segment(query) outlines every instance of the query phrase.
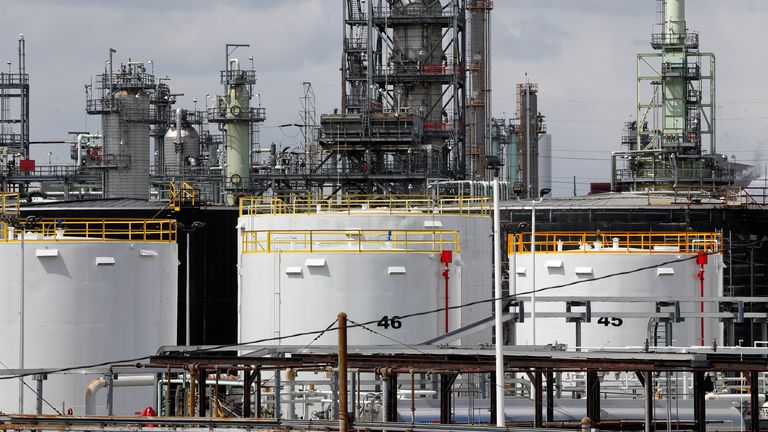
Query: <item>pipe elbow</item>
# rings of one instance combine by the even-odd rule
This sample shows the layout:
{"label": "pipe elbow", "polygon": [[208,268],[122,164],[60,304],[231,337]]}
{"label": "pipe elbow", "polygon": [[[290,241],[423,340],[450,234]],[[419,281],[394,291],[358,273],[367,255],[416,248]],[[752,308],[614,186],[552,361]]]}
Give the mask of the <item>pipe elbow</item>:
{"label": "pipe elbow", "polygon": [[95,396],[98,391],[106,386],[106,381],[104,377],[99,377],[92,380],[87,387],[86,392],[86,396]]}

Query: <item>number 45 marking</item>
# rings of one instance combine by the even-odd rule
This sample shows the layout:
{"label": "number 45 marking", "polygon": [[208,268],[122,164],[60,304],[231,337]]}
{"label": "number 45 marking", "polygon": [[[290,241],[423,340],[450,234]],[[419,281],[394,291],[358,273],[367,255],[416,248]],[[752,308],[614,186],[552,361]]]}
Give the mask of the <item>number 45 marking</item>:
{"label": "number 45 marking", "polygon": [[612,318],[606,317],[601,317],[597,322],[605,326],[611,326],[618,327],[623,325],[623,321],[621,318],[611,317]]}
{"label": "number 45 marking", "polygon": [[378,327],[382,327],[386,329],[391,327],[394,329],[398,329],[402,327],[402,322],[398,316],[394,316],[390,318],[389,316],[383,316],[377,324]]}

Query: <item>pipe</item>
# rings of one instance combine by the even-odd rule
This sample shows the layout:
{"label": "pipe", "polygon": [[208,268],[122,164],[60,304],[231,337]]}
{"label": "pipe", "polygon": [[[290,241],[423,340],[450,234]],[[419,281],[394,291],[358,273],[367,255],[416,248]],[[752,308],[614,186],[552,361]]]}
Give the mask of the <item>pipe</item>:
{"label": "pipe", "polygon": [[178,154],[177,156],[178,160],[177,160],[180,171],[182,166],[183,160],[183,155],[182,146],[183,142],[182,137],[182,109],[179,107],[177,107],[176,112],[176,133],[177,137],[175,150],[176,150]]}
{"label": "pipe", "polygon": [[496,369],[496,427],[506,427],[504,408],[504,370],[503,347],[502,310],[502,299],[503,295],[501,283],[501,250],[500,227],[499,190],[499,182],[498,177],[494,177],[493,184],[493,195],[494,257],[494,293],[495,299],[494,303],[495,321]]}
{"label": "pipe", "polygon": [[449,331],[449,311],[450,313],[449,304],[449,267],[446,261],[444,270],[442,273],[445,283],[445,333],[447,334]]}
{"label": "pipe", "polygon": [[[107,379],[103,376],[101,376],[92,380],[87,387],[85,397],[85,415],[96,415],[96,399],[97,393],[107,385]],[[155,379],[155,375],[132,375],[128,376],[124,376],[118,379],[113,379],[113,386],[120,387],[137,387],[154,385]]]}
{"label": "pipe", "polygon": [[85,139],[99,139],[103,136],[99,134],[78,134],[76,138],[76,154],[77,166],[78,168],[82,167],[83,162],[82,157],[82,149],[81,147]]}
{"label": "pipe", "polygon": [[347,381],[348,377],[347,372],[347,317],[346,313],[342,312],[338,314],[338,360],[339,398],[339,432],[346,432],[348,429],[348,392]]}

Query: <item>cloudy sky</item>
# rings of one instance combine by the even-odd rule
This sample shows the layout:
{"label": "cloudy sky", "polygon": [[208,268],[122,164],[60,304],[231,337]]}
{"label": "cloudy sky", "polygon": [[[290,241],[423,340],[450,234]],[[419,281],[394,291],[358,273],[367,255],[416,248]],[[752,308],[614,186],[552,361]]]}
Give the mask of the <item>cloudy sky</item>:
{"label": "cloudy sky", "polygon": [[[318,115],[339,106],[340,92],[339,66],[341,51],[341,0],[0,0],[0,67],[13,60],[15,69],[18,34],[23,33],[27,42],[27,67],[31,77],[31,124],[33,141],[67,139],[67,130],[99,131],[99,120],[84,113],[84,84],[103,69],[110,47],[117,50],[116,61],[153,60],[155,75],[171,77],[172,91],[186,94],[178,100],[184,108],[202,107],[207,94],[222,94],[217,75],[223,67],[225,43],[246,43],[252,46],[236,53],[242,60],[253,56],[259,79],[257,91],[268,113],[261,142],[297,143],[298,131],[275,126],[297,121],[303,81],[311,82],[316,93]],[[648,42],[655,20],[656,0],[496,0],[493,12],[493,106],[496,117],[514,115],[514,85],[528,77],[540,85],[540,110],[546,115],[554,143],[553,167],[556,194],[571,194],[574,175],[580,192],[584,192],[589,182],[609,180],[609,151],[618,150],[622,126],[635,111],[635,53],[651,50]],[[718,149],[745,162],[763,164],[768,155],[768,100],[764,41],[768,40],[768,0],[688,0],[688,27],[701,33],[701,50],[715,52],[718,62]],[[47,162],[47,152],[53,151],[53,162],[68,163],[68,151],[38,145],[32,156]]]}

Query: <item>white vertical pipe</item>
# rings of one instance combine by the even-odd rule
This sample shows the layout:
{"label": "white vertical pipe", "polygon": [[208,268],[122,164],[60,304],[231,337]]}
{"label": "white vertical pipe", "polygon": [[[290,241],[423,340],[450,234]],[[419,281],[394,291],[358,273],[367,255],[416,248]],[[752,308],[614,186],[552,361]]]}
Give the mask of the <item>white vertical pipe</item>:
{"label": "white vertical pipe", "polygon": [[183,163],[182,138],[182,109],[179,107],[177,107],[176,112],[176,133],[177,137],[176,139],[177,145],[175,150],[178,149],[177,161],[178,165],[178,170],[180,174],[181,172]]}
{"label": "white vertical pipe", "polygon": [[500,216],[499,203],[499,183],[498,176],[495,176],[493,182],[493,191],[494,257],[494,284],[495,300],[494,304],[495,318],[496,365],[496,399],[497,403],[496,410],[496,423],[497,427],[505,427],[504,398],[504,369],[503,348],[502,307],[501,262]]}
{"label": "white vertical pipe", "polygon": [[25,318],[24,313],[25,305],[25,301],[24,297],[25,293],[25,256],[24,239],[25,235],[26,225],[23,225],[21,231],[21,241],[20,245],[21,253],[21,264],[20,287],[20,309],[19,316],[20,320],[19,337],[19,367],[20,371],[19,386],[19,406],[18,410],[19,414],[24,414],[24,399],[23,395],[24,385],[24,353],[25,332],[24,325]]}
{"label": "white vertical pipe", "polygon": [[536,216],[535,207],[536,201],[532,199],[531,204],[531,260],[532,264],[531,273],[531,290],[532,300],[531,309],[532,331],[532,345],[536,346],[536,263],[535,259],[536,245]]}

